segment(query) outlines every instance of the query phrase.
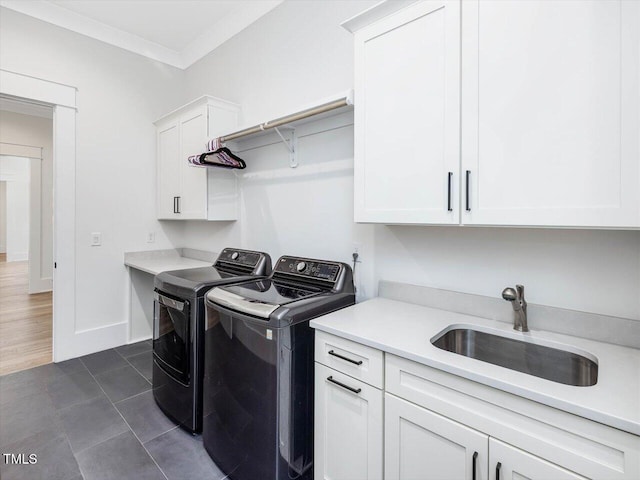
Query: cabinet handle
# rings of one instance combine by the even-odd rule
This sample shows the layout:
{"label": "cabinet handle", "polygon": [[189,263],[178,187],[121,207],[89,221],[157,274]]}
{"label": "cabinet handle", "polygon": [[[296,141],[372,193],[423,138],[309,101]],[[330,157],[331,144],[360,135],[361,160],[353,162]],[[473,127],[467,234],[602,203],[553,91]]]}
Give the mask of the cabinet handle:
{"label": "cabinet handle", "polygon": [[179,195],[177,198],[176,196],[177,202],[176,201],[177,205],[176,213],[180,214],[181,212],[180,205],[180,201],[181,197]]}
{"label": "cabinet handle", "polygon": [[498,462],[496,466],[495,476],[495,480],[500,480],[500,473],[502,465],[501,462]]}
{"label": "cabinet handle", "polygon": [[448,180],[447,201],[447,211],[452,211],[451,200],[451,184],[452,180],[453,172],[448,172]]}
{"label": "cabinet handle", "polygon": [[348,390],[356,394],[358,394],[363,390],[360,388],[356,388],[358,389],[353,388],[338,381],[334,380],[332,376],[328,376],[330,377],[327,377],[327,381],[328,381]]}
{"label": "cabinet handle", "polygon": [[336,353],[332,350],[331,349],[328,353],[328,354],[336,357],[356,365],[360,365],[364,362],[360,360],[358,361],[346,357]]}
{"label": "cabinet handle", "polygon": [[470,176],[471,172],[470,170],[466,170],[466,211],[471,211],[470,204]]}
{"label": "cabinet handle", "polygon": [[177,210],[177,198],[175,195],[173,198],[173,214],[178,213]]}
{"label": "cabinet handle", "polygon": [[476,480],[476,463],[478,455],[478,452],[474,452],[472,458],[472,480]]}

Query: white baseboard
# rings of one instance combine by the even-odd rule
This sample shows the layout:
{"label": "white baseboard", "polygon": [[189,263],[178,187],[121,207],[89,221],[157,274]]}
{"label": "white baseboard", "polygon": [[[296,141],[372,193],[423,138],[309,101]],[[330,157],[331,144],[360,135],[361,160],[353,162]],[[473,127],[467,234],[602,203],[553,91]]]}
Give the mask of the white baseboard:
{"label": "white baseboard", "polygon": [[63,342],[58,345],[54,343],[54,362],[58,362],[98,352],[123,345],[127,343],[128,329],[128,322],[114,324],[76,332],[73,338],[68,338]]}
{"label": "white baseboard", "polygon": [[150,340],[153,338],[152,335],[146,335],[148,336],[143,336],[129,340],[128,344],[131,344],[143,341]]}
{"label": "white baseboard", "polygon": [[27,261],[28,261],[29,257],[28,252],[10,252],[12,253],[7,252],[7,257],[6,261],[8,262]]}
{"label": "white baseboard", "polygon": [[37,293],[48,292],[53,290],[53,282],[52,278],[40,278],[33,282],[29,282],[29,288],[28,293],[31,294]]}

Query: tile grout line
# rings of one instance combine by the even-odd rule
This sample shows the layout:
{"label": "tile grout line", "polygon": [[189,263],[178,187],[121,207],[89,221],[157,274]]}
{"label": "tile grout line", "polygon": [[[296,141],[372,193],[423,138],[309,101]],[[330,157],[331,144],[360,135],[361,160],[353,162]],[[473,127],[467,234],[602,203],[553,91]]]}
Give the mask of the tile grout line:
{"label": "tile grout line", "polygon": [[[144,444],[136,434],[130,425],[115,405],[108,396],[100,384],[95,378],[92,372],[89,372],[100,388],[109,402],[120,416],[131,432],[161,473],[165,478],[166,480],[170,480],[166,474],[162,469],[155,459],[150,453]],[[126,361],[126,359],[118,352],[117,352],[114,347],[113,351]]]}
{"label": "tile grout line", "polygon": [[[94,396],[65,406],[61,408],[54,407],[56,410],[56,414],[63,410],[70,408],[95,399],[99,396]],[[82,360],[79,358],[80,361],[84,367],[86,372],[95,380],[95,379]],[[84,373],[84,371],[80,370],[79,371],[70,373],[65,373],[64,376],[71,376],[80,373]],[[48,385],[45,385],[45,390],[51,399],[51,395],[49,393]],[[62,377],[61,374],[58,378]],[[56,381],[56,378],[52,379]],[[98,382],[96,382],[100,386]]]}
{"label": "tile grout line", "polygon": [[[66,431],[62,422],[59,415],[59,411],[54,405],[48,390],[48,386],[44,380],[38,378],[37,382],[41,384],[54,409],[54,412],[56,420],[60,425],[61,431],[64,436],[68,446],[72,454],[77,466],[81,476],[82,480],[86,479],[82,470],[75,454],[72,449],[71,444]],[[84,368],[88,371],[88,369],[84,363],[81,359],[79,359]],[[37,368],[36,366],[32,368]]]}
{"label": "tile grout line", "polygon": [[[114,349],[118,355],[119,355],[126,361],[141,375],[146,379],[146,378],[130,361],[129,363],[128,357],[126,357],[116,350]],[[160,437],[160,436],[165,434],[176,429],[180,428],[180,426],[179,425],[175,425],[175,426],[168,430],[158,435],[153,438],[148,440],[147,442],[149,442],[155,439]],[[229,475],[222,472],[224,476],[217,480],[227,480],[230,478]],[[133,396],[128,398],[134,398],[135,396],[142,395],[142,394],[148,392],[146,391]],[[150,352],[152,356],[153,354],[153,345],[151,345],[151,349]],[[116,407],[114,403],[114,407],[117,409],[117,405]],[[131,355],[131,357],[135,356],[137,355]],[[142,353],[140,354],[144,353],[146,352],[140,352]],[[164,473],[162,469],[160,470]],[[143,445],[144,447],[144,442]]]}
{"label": "tile grout line", "polygon": [[143,443],[148,443],[160,437],[161,436],[166,434],[176,429],[180,428],[180,426],[179,425],[175,425],[169,429],[151,438],[145,442]]}
{"label": "tile grout line", "polygon": [[[134,432],[134,434],[139,441],[143,446],[147,443],[167,433],[179,428],[177,424],[165,431],[144,442],[141,441]],[[152,387],[152,384],[130,361],[129,363],[128,357],[126,357],[116,350],[114,349],[134,370],[149,382]],[[146,390],[130,397],[121,400],[116,403],[119,403],[136,397],[146,393],[152,390],[152,388],[150,390]],[[131,355],[131,357],[139,355],[146,353],[152,354],[152,349],[147,352],[142,352],[135,355]],[[120,412],[116,404],[114,403],[113,404],[120,414]],[[165,473],[159,465],[158,466],[163,473]],[[147,451],[153,460],[154,457]],[[132,431],[133,433],[133,428],[129,427]]]}
{"label": "tile grout line", "polygon": [[[63,424],[63,430],[71,451],[73,455],[79,470],[81,474],[82,480],[85,480],[85,473],[84,473],[76,455],[76,452],[73,451],[70,440],[69,441],[66,431]],[[102,391],[102,388],[88,368],[80,356],[79,360],[89,374],[98,385]]]}
{"label": "tile grout line", "polygon": [[[125,357],[120,353],[116,351],[132,368],[146,380],[151,384],[153,383],[149,380],[148,380],[146,376],[141,372],[129,361],[127,357]],[[148,352],[143,352],[139,354],[136,354],[138,355],[143,354]],[[136,355],[132,355],[132,357],[135,356],[137,356]],[[152,350],[150,352],[152,355]]]}
{"label": "tile grout line", "polygon": [[[135,437],[143,447],[149,456],[167,480],[169,480],[168,476],[155,460],[146,447],[144,442],[142,442],[121,413],[115,403],[119,403],[149,392],[149,390],[144,391],[113,403],[104,390],[103,390],[101,385],[93,375],[93,373],[89,371],[89,372],[100,387],[109,401],[116,410]],[[152,384],[125,356],[113,348],[112,350],[118,354],[123,359],[140,375],[151,384]],[[175,425],[175,426],[163,432],[148,440],[147,443],[174,430],[179,429],[180,425]],[[230,478],[228,474],[221,472],[224,476],[217,480],[227,480]],[[147,352],[142,352],[133,356],[140,355]],[[152,349],[148,352],[152,354]],[[84,366],[89,370],[88,367]]]}
{"label": "tile grout line", "polygon": [[112,402],[116,408],[117,408],[116,404],[119,403],[129,400],[144,394],[147,393],[152,390],[151,388],[147,390],[145,390],[141,392],[117,401],[118,402]]}

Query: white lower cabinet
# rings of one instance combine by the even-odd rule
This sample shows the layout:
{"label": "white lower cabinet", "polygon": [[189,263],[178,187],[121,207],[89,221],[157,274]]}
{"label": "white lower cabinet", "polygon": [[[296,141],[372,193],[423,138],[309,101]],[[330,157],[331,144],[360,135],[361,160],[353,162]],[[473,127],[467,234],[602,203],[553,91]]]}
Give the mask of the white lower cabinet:
{"label": "white lower cabinet", "polygon": [[640,437],[464,378],[323,332],[316,332],[315,365],[315,423],[314,480],[551,480],[638,480],[640,476]]}
{"label": "white lower cabinet", "polygon": [[383,476],[382,469],[383,447],[383,392],[379,389],[320,364],[315,363],[315,387],[314,480],[381,480]]}
{"label": "white lower cabinet", "polygon": [[491,437],[436,413],[386,393],[385,398],[385,440],[384,444],[385,458],[385,480],[546,480],[585,480],[586,478]]}
{"label": "white lower cabinet", "polygon": [[385,397],[385,480],[424,480],[428,479],[449,480],[487,480],[487,469],[489,436],[387,393]]}
{"label": "white lower cabinet", "polygon": [[521,480],[525,479],[534,480],[586,480],[586,477],[581,476],[498,440],[491,438],[489,440],[489,458],[490,480]]}

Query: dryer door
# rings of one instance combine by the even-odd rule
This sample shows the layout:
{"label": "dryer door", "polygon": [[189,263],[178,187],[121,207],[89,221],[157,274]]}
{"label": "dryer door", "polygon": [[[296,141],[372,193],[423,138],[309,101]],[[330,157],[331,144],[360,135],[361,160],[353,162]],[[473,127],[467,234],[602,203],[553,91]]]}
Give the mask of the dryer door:
{"label": "dryer door", "polygon": [[189,301],[174,298],[156,290],[154,294],[154,318],[153,347],[154,357],[165,371],[183,384],[188,385],[190,378],[189,364],[190,336],[190,305]]}

